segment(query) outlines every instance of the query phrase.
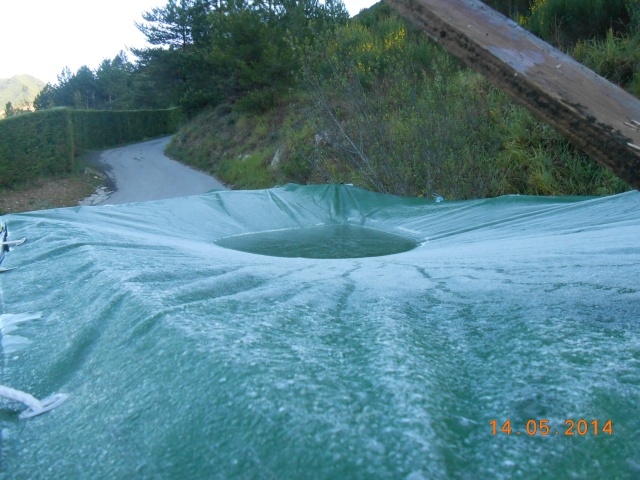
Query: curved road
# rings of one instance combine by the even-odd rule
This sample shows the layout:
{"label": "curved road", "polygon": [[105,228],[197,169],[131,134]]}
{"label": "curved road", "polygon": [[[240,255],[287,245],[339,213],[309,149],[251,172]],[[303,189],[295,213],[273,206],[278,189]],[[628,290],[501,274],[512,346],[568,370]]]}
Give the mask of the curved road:
{"label": "curved road", "polygon": [[164,155],[164,150],[172,137],[162,138],[105,151],[95,155],[89,162],[104,172],[108,178],[109,188],[114,191],[108,198],[95,204],[101,205],[108,204],[120,204],[201,194],[211,190],[221,190],[226,189],[223,184],[213,177],[170,159]]}

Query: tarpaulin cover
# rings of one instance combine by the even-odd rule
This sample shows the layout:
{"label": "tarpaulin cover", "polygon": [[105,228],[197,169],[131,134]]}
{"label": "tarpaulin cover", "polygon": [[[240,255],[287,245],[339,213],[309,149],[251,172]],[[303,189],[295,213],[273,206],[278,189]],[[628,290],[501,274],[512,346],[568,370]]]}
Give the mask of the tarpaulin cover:
{"label": "tarpaulin cover", "polygon": [[[634,478],[640,477],[640,192],[602,198],[545,198],[518,196],[455,202],[383,196],[348,186],[288,186],[268,190],[211,192],[200,196],[110,207],[83,207],[7,215],[8,240],[29,237],[26,243],[7,252],[2,267],[17,269],[1,274],[2,384],[41,398],[57,393],[69,394],[65,403],[47,413],[25,420],[18,419],[23,404],[0,400],[1,446],[0,466],[3,478],[253,478],[257,479]],[[280,254],[297,255],[296,241],[312,230],[319,246],[329,248],[346,225],[350,248],[358,248],[357,231],[380,233],[405,245],[392,255],[357,258],[294,258],[254,254],[229,248],[259,232],[279,232]]]}

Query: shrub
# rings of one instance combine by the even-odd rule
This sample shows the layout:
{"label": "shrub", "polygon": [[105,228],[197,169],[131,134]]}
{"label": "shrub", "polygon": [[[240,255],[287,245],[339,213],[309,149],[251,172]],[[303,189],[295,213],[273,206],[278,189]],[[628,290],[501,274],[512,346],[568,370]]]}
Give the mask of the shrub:
{"label": "shrub", "polygon": [[321,181],[353,183],[364,188],[401,195],[416,196],[442,195],[448,198],[475,198],[513,193],[536,194],[596,194],[621,192],[628,187],[561,138],[551,127],[536,121],[522,107],[517,107],[503,94],[478,75],[464,68],[436,45],[407,30],[405,35],[398,35],[405,27],[399,19],[389,18],[370,28],[359,25],[345,27],[319,40],[307,54],[306,81],[314,99],[308,104],[308,121],[316,133],[316,139],[306,153],[314,173]]}
{"label": "shrub", "polygon": [[617,32],[625,32],[631,20],[636,0],[532,0],[529,16],[523,19],[523,24],[535,34],[548,41],[560,47],[567,47],[575,44],[581,40],[596,38],[604,38],[609,30],[613,30]]}
{"label": "shrub", "polygon": [[618,84],[627,89],[636,96],[640,96],[640,32],[632,36],[618,37],[614,34],[613,30],[609,30],[605,38],[586,41],[580,41],[572,51],[572,56],[609,80]]}

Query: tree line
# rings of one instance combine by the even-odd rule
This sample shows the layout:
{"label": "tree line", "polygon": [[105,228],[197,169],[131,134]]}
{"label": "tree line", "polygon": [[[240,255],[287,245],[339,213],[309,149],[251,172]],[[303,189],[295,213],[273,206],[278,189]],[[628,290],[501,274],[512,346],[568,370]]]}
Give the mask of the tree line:
{"label": "tree line", "polygon": [[53,85],[49,83],[41,90],[33,103],[37,111],[60,106],[88,109],[126,109],[135,105],[135,96],[132,92],[134,65],[129,61],[125,52],[121,51],[113,60],[104,59],[96,71],[92,71],[88,66],[83,66],[74,73],[66,66],[57,78],[58,82]]}
{"label": "tree line", "polygon": [[123,51],[111,60],[107,59],[94,71],[84,65],[75,74],[66,67],[59,76],[56,84],[47,84],[35,100],[35,108],[40,110],[58,106],[93,109],[165,108],[178,105],[192,112],[223,101],[240,102],[248,108],[267,109],[279,94],[295,85],[302,62],[297,52],[317,35],[347,21],[348,14],[341,0],[186,0],[169,0],[165,6],[143,13],[143,21],[135,24],[146,37],[149,47],[131,50],[137,59],[132,63]]}
{"label": "tree line", "polygon": [[[309,47],[318,43],[318,39],[351,21],[341,0],[168,0],[167,4],[142,14],[142,21],[135,24],[147,39],[149,47],[131,50],[136,59],[132,62],[123,51],[112,59],[105,59],[95,71],[84,65],[75,73],[65,67],[55,84],[47,84],[35,100],[35,108],[40,110],[57,106],[91,109],[119,109],[183,107],[187,112],[196,112],[206,107],[229,102],[240,108],[264,110],[275,104],[276,99],[299,85]],[[640,80],[634,77],[639,59],[636,27],[640,22],[640,1],[634,0],[485,0],[489,5],[516,19],[521,24],[546,40],[565,50],[575,49],[578,59],[595,68],[603,65],[609,69],[603,73],[634,91]],[[609,38],[608,43],[598,48],[590,43]]]}

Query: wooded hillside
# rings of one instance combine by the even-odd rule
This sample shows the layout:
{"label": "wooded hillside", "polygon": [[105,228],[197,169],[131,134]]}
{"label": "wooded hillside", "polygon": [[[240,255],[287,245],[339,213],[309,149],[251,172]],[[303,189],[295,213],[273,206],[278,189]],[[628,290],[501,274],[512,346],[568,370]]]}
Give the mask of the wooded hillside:
{"label": "wooded hillside", "polygon": [[0,118],[5,117],[7,103],[11,103],[11,109],[16,110],[29,110],[33,108],[33,103],[36,97],[45,85],[43,81],[28,75],[18,75],[8,79],[0,79]]}
{"label": "wooded hillside", "polygon": [[[350,20],[340,0],[327,1],[169,0],[166,5],[145,13],[138,27],[147,37],[150,47],[132,52],[138,57],[132,62],[123,54],[105,62],[95,71],[83,66],[78,72],[63,71],[57,84],[45,86],[35,102],[39,110],[63,105],[78,108],[162,108],[179,105],[194,121],[183,129],[171,148],[174,155],[208,170],[240,188],[257,188],[284,182],[347,182],[373,190],[404,195],[442,195],[448,198],[473,198],[513,193],[567,195],[612,194],[629,188],[500,92],[448,54],[385,5],[378,4]],[[640,94],[640,0],[487,0],[489,4],[634,94]]]}

